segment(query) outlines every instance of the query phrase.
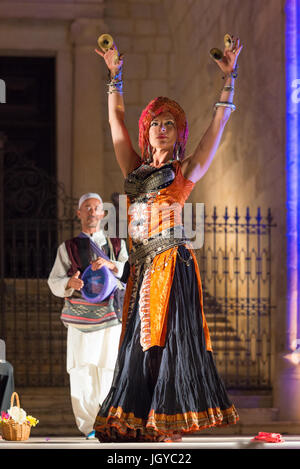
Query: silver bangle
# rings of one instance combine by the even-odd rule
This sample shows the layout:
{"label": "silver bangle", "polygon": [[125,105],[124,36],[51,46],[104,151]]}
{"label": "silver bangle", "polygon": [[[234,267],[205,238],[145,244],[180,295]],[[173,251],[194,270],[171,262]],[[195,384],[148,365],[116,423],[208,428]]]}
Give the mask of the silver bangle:
{"label": "silver bangle", "polygon": [[108,85],[108,89],[107,93],[110,94],[117,92],[115,93],[123,94],[123,84],[122,82],[117,84],[109,83]]}
{"label": "silver bangle", "polygon": [[110,76],[110,74],[109,74],[110,82],[107,84],[108,88],[108,94],[110,94],[116,92],[123,94],[123,88],[122,71],[122,67],[120,67],[117,74],[113,77]]}
{"label": "silver bangle", "polygon": [[233,103],[227,102],[218,102],[216,103],[215,104],[215,108],[222,107],[226,107],[230,108],[233,113],[236,109],[236,107]]}

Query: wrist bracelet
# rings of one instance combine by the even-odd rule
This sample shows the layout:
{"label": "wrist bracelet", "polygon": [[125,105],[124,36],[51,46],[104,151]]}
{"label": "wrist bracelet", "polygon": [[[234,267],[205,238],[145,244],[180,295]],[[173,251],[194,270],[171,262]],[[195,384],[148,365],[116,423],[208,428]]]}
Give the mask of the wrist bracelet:
{"label": "wrist bracelet", "polygon": [[225,79],[230,77],[236,79],[238,75],[237,71],[238,65],[236,65],[234,69],[231,73],[224,76],[221,78]]}
{"label": "wrist bracelet", "polygon": [[231,109],[231,112],[234,112],[236,110],[236,106],[232,103],[228,102],[216,102],[215,104],[215,108],[222,107],[227,107]]}
{"label": "wrist bracelet", "polygon": [[117,93],[123,94],[123,82],[121,81],[119,82],[112,82],[108,83],[108,89],[107,93],[110,94],[114,93],[115,92],[119,92]]}
{"label": "wrist bracelet", "polygon": [[109,71],[109,75],[110,81],[107,85],[108,85],[108,94],[110,94],[114,92],[119,92],[117,93],[123,94],[123,87],[122,72],[122,68],[120,67],[118,72],[112,79]]}

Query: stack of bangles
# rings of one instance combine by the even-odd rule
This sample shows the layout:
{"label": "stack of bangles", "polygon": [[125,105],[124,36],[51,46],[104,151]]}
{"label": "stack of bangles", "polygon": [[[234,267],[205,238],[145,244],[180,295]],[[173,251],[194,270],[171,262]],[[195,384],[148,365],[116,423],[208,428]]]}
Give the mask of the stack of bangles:
{"label": "stack of bangles", "polygon": [[110,76],[110,81],[108,84],[108,94],[110,94],[116,92],[123,94],[123,86],[122,73],[122,69],[120,66],[118,73],[113,77]]}
{"label": "stack of bangles", "polygon": [[[215,107],[216,110],[219,107],[226,107],[231,109],[231,112],[234,112],[236,110],[236,106],[231,102],[225,101],[218,101],[220,102],[216,102],[214,107]],[[225,85],[222,91],[230,92],[234,92],[234,86],[232,85]],[[237,76],[237,66],[230,75],[227,76],[230,76],[235,79]],[[226,77],[226,76],[222,78],[225,79]]]}

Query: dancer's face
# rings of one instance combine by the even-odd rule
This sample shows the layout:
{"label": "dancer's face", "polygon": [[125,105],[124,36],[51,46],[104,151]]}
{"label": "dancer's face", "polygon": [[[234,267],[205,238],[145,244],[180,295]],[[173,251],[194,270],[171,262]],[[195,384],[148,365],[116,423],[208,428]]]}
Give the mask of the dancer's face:
{"label": "dancer's face", "polygon": [[149,140],[150,144],[153,149],[169,150],[173,148],[177,140],[177,131],[176,124],[175,120],[173,116],[170,112],[163,112],[153,119],[150,125],[149,132]]}
{"label": "dancer's face", "polygon": [[93,231],[98,231],[100,226],[100,222],[104,215],[103,206],[101,202],[97,199],[93,198],[89,198],[83,202],[80,208],[77,212],[78,217],[81,222],[82,230],[86,232]]}

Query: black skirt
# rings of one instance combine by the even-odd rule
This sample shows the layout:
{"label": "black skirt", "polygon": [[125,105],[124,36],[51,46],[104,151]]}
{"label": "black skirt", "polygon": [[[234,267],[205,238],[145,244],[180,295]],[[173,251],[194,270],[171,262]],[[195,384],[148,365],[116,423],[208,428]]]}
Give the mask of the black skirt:
{"label": "black skirt", "polygon": [[[167,334],[164,347],[153,347],[143,352],[140,342],[140,320],[137,295],[134,310],[129,320],[118,356],[113,383],[109,393],[103,404],[95,422],[96,437],[101,441],[160,441],[175,434],[191,433],[211,426],[233,424],[237,422],[238,415],[234,406],[230,401],[222,381],[217,372],[212,353],[207,351],[202,322],[202,314],[196,273],[193,260],[187,263],[191,253],[183,246],[179,246],[169,302]],[[139,290],[143,279],[139,278]]]}

